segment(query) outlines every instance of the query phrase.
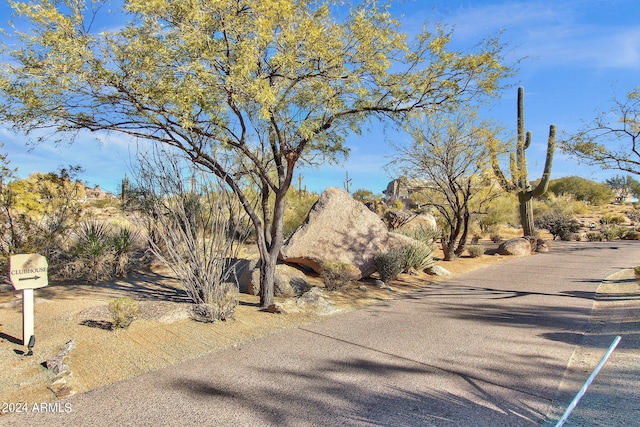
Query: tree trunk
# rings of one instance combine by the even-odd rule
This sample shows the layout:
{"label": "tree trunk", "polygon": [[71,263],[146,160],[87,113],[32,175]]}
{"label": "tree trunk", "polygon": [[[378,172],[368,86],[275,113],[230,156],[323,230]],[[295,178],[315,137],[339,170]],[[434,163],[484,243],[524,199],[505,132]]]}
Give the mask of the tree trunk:
{"label": "tree trunk", "polygon": [[258,243],[259,248],[261,265],[260,270],[260,307],[264,309],[267,308],[274,303],[275,279],[276,266],[284,240],[283,235],[283,221],[285,209],[285,196],[289,186],[281,187],[276,195],[273,212],[273,217],[270,226],[265,224],[260,232],[265,234],[260,236],[262,241]]}
{"label": "tree trunk", "polygon": [[274,303],[275,276],[275,272],[277,261],[277,255],[275,259],[268,253],[265,261],[261,255],[260,274],[260,307],[264,309],[267,308]]}

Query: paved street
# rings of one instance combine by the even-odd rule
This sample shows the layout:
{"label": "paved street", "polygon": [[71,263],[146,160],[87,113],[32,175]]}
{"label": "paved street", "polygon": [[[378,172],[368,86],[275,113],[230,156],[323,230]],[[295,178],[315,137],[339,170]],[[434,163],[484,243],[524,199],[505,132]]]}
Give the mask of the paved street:
{"label": "paved street", "polygon": [[[640,387],[639,338],[640,330],[639,291],[629,280],[624,295],[615,296],[616,283],[609,283],[605,297],[595,303],[595,293],[609,275],[640,264],[640,242],[557,242],[551,252],[520,258],[444,281],[386,303],[336,316],[310,325],[270,335],[262,339],[70,398],[71,412],[58,414],[18,414],[0,418],[1,424],[26,426],[160,426],[214,425],[221,426],[527,426],[549,424],[548,415],[557,418],[590,373],[579,369],[598,361],[616,334],[623,334],[620,356],[614,355],[594,384],[595,396],[586,396],[580,413],[565,425],[636,425],[640,415],[640,402],[636,397]],[[608,416],[611,404],[618,404],[615,417]],[[616,300],[614,308],[606,304]],[[635,312],[635,320],[626,316]]]}

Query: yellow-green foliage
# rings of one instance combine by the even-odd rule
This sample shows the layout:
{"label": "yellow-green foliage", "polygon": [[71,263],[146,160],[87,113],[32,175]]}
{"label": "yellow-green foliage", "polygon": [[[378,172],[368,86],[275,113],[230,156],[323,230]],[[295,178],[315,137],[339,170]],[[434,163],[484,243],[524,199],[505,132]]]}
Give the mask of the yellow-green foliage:
{"label": "yellow-green foliage", "polygon": [[470,245],[466,248],[468,253],[471,258],[476,258],[480,257],[485,254],[484,253],[485,251],[483,246],[481,245]]}
{"label": "yellow-green foliage", "polygon": [[587,179],[575,176],[571,176],[553,180],[549,184],[549,191],[558,196],[563,195],[571,195],[575,200],[582,201],[598,206],[609,203],[615,198],[611,189],[608,185],[591,181]]}
{"label": "yellow-green foliage", "polygon": [[580,214],[583,214],[588,211],[587,205],[583,202],[575,199],[574,195],[568,194],[555,195],[553,192],[548,192],[542,200],[535,201],[534,206],[534,216],[540,216],[551,212],[560,213],[569,216]]}
{"label": "yellow-green foliage", "polygon": [[26,179],[13,181],[8,184],[9,189],[15,199],[15,209],[21,212],[33,214],[44,214],[49,206],[42,200],[47,200],[54,207],[66,202],[71,201],[77,203],[85,197],[85,191],[83,183],[62,178],[57,173],[46,173],[34,172]]}
{"label": "yellow-green foliage", "polygon": [[627,221],[626,220],[622,215],[609,214],[605,214],[607,215],[602,216],[599,223],[607,225],[612,224],[621,224]]}
{"label": "yellow-green foliage", "polygon": [[352,281],[356,280],[361,274],[360,270],[351,264],[337,261],[329,261],[322,264],[321,272],[321,276],[325,284],[325,287],[329,290],[335,290],[343,287]]}
{"label": "yellow-green foliage", "polygon": [[128,297],[122,297],[110,301],[109,306],[112,316],[112,324],[113,328],[127,328],[138,315],[138,302]]}
{"label": "yellow-green foliage", "polygon": [[634,271],[635,277],[640,279],[640,266],[636,266],[634,269]]}
{"label": "yellow-green foliage", "polygon": [[294,189],[290,189],[286,197],[286,208],[283,221],[283,232],[285,237],[287,237],[294,233],[297,228],[303,223],[310,210],[313,205],[317,201],[319,196],[315,193],[304,191],[298,191]]}
{"label": "yellow-green foliage", "polygon": [[483,233],[487,233],[491,227],[500,224],[518,224],[518,204],[517,197],[511,193],[504,193],[497,197],[489,203],[485,214],[479,215],[477,221]]}

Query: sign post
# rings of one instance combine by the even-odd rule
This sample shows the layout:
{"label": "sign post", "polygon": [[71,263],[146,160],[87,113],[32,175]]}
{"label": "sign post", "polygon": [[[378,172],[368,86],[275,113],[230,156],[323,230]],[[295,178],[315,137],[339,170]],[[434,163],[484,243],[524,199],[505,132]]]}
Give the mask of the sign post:
{"label": "sign post", "polygon": [[23,335],[22,337],[23,345],[32,347],[35,341],[34,328],[34,289],[41,288],[48,285],[48,264],[46,258],[38,254],[22,254],[11,256],[9,261],[9,277],[15,290],[21,290],[23,294]]}

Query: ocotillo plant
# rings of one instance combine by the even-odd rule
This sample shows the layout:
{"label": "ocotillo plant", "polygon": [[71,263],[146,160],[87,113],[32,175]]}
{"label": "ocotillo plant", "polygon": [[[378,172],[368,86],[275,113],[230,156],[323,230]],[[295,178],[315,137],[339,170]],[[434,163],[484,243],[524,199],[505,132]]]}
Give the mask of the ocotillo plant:
{"label": "ocotillo plant", "polygon": [[556,132],[556,125],[550,125],[546,159],[543,173],[539,183],[533,188],[528,178],[526,151],[531,144],[532,136],[530,131],[525,134],[524,115],[524,88],[519,86],[518,91],[517,120],[517,140],[515,150],[510,156],[510,164],[511,180],[507,179],[500,168],[495,150],[492,151],[491,159],[494,172],[500,184],[505,191],[516,193],[519,201],[520,218],[524,236],[534,236],[534,226],[532,202],[532,198],[541,196],[546,192],[551,174]]}

